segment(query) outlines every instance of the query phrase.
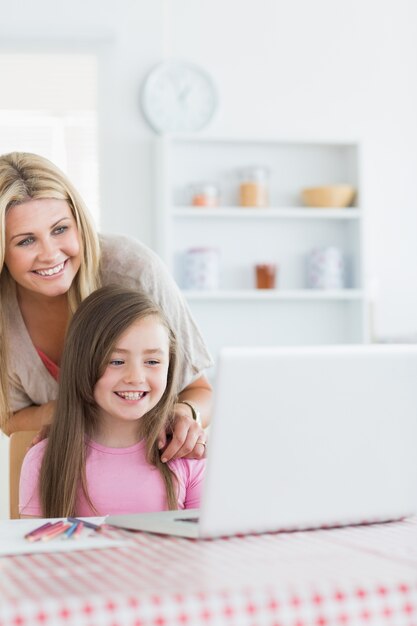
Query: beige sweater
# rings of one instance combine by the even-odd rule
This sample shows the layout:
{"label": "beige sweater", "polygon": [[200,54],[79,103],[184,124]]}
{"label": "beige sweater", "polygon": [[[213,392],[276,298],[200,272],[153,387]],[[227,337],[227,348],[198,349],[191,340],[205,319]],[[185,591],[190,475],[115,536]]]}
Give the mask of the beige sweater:
{"label": "beige sweater", "polygon": [[[212,365],[212,361],[180,291],[158,256],[144,245],[137,241],[124,236],[107,236],[100,237],[102,254],[100,268],[102,285],[114,284],[143,290],[161,307],[168,319],[176,335],[180,352],[180,380],[179,389],[183,389],[206,369]],[[30,338],[21,315],[15,294],[11,294],[10,302],[4,303],[8,330],[10,397],[11,410],[14,412],[30,405],[40,405],[57,398],[58,384],[49,373],[40,358]]]}

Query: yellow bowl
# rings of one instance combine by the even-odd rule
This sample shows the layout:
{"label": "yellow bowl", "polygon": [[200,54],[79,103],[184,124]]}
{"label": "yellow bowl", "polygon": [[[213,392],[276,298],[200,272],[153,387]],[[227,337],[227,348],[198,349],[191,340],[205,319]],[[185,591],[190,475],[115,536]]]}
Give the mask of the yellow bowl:
{"label": "yellow bowl", "polygon": [[337,184],[317,187],[305,188],[302,191],[302,199],[305,205],[309,207],[324,207],[328,208],[333,207],[337,208],[350,206],[354,199],[356,191],[353,186],[346,184]]}

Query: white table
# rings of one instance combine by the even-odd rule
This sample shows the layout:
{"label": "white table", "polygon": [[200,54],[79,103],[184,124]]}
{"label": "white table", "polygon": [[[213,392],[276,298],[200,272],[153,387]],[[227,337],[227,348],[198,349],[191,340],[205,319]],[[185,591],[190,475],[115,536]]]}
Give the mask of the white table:
{"label": "white table", "polygon": [[198,541],[116,530],[108,531],[110,537],[125,538],[124,546],[73,552],[0,557],[0,626],[310,626],[417,626],[417,518],[401,522],[352,528],[276,534]]}

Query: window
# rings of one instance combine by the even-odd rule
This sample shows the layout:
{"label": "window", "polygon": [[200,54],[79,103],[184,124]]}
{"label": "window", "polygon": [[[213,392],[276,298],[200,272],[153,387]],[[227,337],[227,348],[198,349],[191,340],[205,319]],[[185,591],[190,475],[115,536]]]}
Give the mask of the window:
{"label": "window", "polygon": [[97,117],[97,60],[95,55],[77,54],[0,54],[0,79],[2,96],[0,102],[0,153],[19,151],[33,152],[48,158],[65,172],[83,197],[93,217],[97,227],[99,227],[99,199]]}

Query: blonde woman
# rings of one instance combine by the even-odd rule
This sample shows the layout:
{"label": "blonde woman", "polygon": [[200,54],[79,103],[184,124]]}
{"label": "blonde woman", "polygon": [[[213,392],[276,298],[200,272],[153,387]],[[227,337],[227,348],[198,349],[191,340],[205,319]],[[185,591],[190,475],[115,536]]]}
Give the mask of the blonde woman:
{"label": "blonde woman", "polygon": [[200,334],[176,285],[157,256],[140,242],[123,236],[97,236],[83,201],[66,176],[48,160],[40,156],[27,153],[11,153],[0,157],[0,207],[1,229],[0,258],[0,417],[2,430],[8,434],[20,430],[37,430],[51,423],[58,390],[58,378],[68,322],[81,301],[101,285],[116,284],[145,292],[160,306],[179,341],[180,394],[173,410],[172,439],[167,440],[166,432],[160,432],[159,443],[164,461],[183,456],[200,457],[204,455],[204,446],[200,444],[203,431],[196,418],[201,414],[204,426],[208,421],[211,396],[211,388],[203,372],[212,363]]}
{"label": "blonde woman", "polygon": [[23,463],[19,493],[21,517],[49,517],[82,516],[162,511],[167,509],[199,508],[205,460],[177,459],[165,464],[161,462],[157,443],[160,430],[168,427],[177,392],[177,353],[175,337],[162,313],[148,297],[137,291],[108,286],[96,291],[83,301],[72,318],[68,331],[62,362],[61,378],[55,414],[49,437],[30,449]]}

